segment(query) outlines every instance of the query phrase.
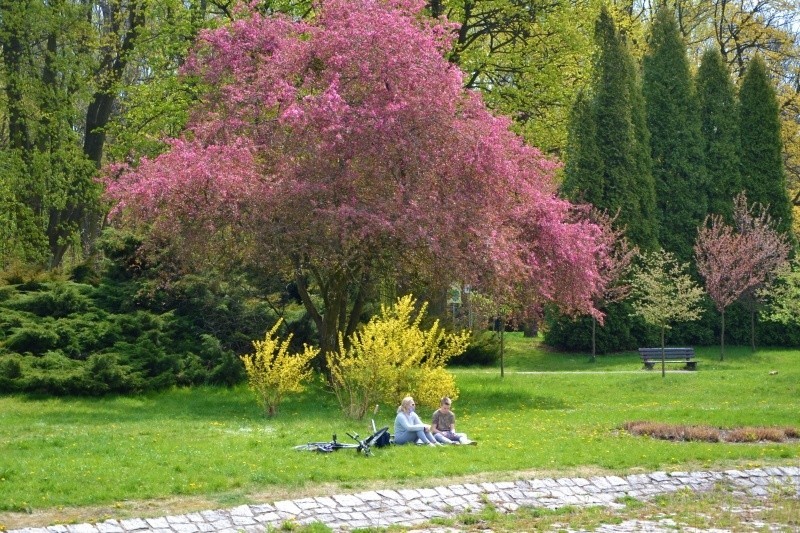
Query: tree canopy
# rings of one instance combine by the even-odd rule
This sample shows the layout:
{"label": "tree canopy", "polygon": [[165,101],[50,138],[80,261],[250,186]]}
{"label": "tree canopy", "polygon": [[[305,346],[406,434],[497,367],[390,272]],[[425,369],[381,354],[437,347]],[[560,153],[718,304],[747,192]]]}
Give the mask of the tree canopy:
{"label": "tree canopy", "polygon": [[294,278],[307,311],[317,325],[323,349],[335,346],[338,333],[351,334],[376,283],[388,275],[398,279],[425,279],[435,283],[466,282],[498,296],[525,291],[532,301],[552,300],[568,311],[594,312],[591,298],[602,288],[596,265],[605,253],[599,237],[600,229],[555,195],[554,163],[509,131],[509,121],[489,114],[478,94],[462,89],[462,72],[442,57],[451,35],[445,22],[421,18],[422,1],[327,0],[310,22],[255,13],[224,28],[201,33],[201,43],[186,63],[185,72],[210,88],[193,108],[187,133],[170,142],[170,150],[133,168],[113,166],[108,171],[108,196],[116,203],[115,214],[152,225],[154,243],[171,243],[176,256],[197,261],[204,256],[221,257],[262,270],[278,269]]}

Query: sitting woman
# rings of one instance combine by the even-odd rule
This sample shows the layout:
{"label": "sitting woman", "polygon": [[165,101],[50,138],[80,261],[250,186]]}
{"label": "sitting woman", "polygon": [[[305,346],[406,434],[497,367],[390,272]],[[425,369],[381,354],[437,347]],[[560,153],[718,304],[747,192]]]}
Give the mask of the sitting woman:
{"label": "sitting woman", "polygon": [[397,415],[395,420],[394,437],[394,444],[419,443],[431,446],[441,446],[441,444],[437,443],[430,431],[430,426],[423,423],[415,412],[415,403],[412,397],[408,396],[403,399],[397,411]]}

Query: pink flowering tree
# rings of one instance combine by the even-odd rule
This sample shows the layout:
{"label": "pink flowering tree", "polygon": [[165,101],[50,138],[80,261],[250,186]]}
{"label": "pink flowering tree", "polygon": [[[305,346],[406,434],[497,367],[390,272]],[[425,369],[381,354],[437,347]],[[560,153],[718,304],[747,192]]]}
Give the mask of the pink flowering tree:
{"label": "pink flowering tree", "polygon": [[[596,294],[593,299],[594,305],[597,309],[603,309],[610,304],[623,301],[630,295],[632,288],[627,276],[630,272],[633,261],[639,254],[638,247],[632,245],[625,235],[625,228],[620,228],[615,223],[618,215],[612,217],[604,212],[593,210],[590,218],[595,221],[602,230],[600,239],[603,244],[603,249],[608,251],[605,255],[599,258],[598,267],[603,289]],[[592,320],[591,362],[596,362],[596,330],[598,318],[593,315]]]}
{"label": "pink flowering tree", "polygon": [[182,138],[171,140],[168,152],[133,166],[111,166],[107,172],[107,195],[115,205],[111,217],[123,222],[146,225],[154,242],[171,244],[175,257],[189,267],[214,256],[266,272],[280,272],[295,281],[305,308],[316,324],[323,350],[335,347],[339,333],[350,336],[377,283],[389,279],[417,279],[468,283],[494,295],[525,294],[530,305],[552,300],[566,311],[598,314],[592,301],[603,285],[597,264],[607,254],[597,226],[555,195],[553,173],[557,165],[509,131],[509,120],[489,114],[478,93],[462,90],[462,72],[443,58],[453,31],[446,23],[422,16],[423,0],[323,0],[314,20],[302,21],[252,14],[223,28],[203,33],[184,71],[206,89]]}
{"label": "pink flowering tree", "polygon": [[749,206],[745,194],[741,193],[734,200],[734,213],[735,227],[726,224],[720,215],[709,216],[704,225],[699,228],[695,246],[695,254],[698,271],[705,281],[706,290],[721,315],[721,345],[720,360],[724,360],[725,311],[727,307],[749,292],[754,293],[775,276],[780,268],[785,267],[790,249],[790,245],[785,235],[777,231],[767,211],[761,207]]}

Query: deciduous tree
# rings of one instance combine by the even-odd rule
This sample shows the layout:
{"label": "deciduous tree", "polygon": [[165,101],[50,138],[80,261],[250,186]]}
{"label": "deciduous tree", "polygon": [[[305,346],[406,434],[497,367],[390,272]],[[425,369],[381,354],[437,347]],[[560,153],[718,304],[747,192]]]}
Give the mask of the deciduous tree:
{"label": "deciduous tree", "polygon": [[700,318],[702,310],[700,303],[703,295],[703,290],[692,279],[688,272],[688,264],[679,262],[672,253],[660,250],[642,256],[642,263],[634,266],[633,272],[631,296],[635,313],[642,317],[644,321],[659,328],[660,332],[662,352],[662,377],[665,373],[663,358],[663,349],[665,345],[665,333],[675,322],[696,320]]}
{"label": "deciduous tree", "polygon": [[292,277],[326,351],[353,332],[376,284],[387,275],[462,281],[498,294],[505,287],[526,286],[538,301],[549,300],[574,311],[593,312],[592,298],[602,287],[596,261],[605,254],[596,225],[576,216],[572,205],[556,197],[552,174],[557,165],[509,131],[509,120],[489,115],[478,94],[462,89],[462,73],[442,56],[449,43],[449,27],[419,16],[423,3],[415,0],[328,0],[311,22],[255,14],[218,30],[206,32],[185,70],[210,88],[193,110],[187,134],[170,142],[170,151],[154,159],[145,158],[137,168],[110,169],[108,191],[118,214],[149,224],[156,242],[170,243],[186,266],[212,257],[243,262],[254,269],[281,271]]}
{"label": "deciduous tree", "polygon": [[766,319],[784,324],[800,324],[800,260],[794,259],[791,263],[786,265],[779,271],[774,284],[764,288],[761,295],[768,300],[767,311],[764,315]]}
{"label": "deciduous tree", "polygon": [[790,247],[786,236],[775,230],[770,217],[763,208],[749,207],[744,193],[735,198],[733,213],[737,223],[736,227],[729,225],[721,215],[709,216],[703,226],[699,228],[695,248],[697,269],[705,281],[705,288],[721,315],[720,360],[724,360],[725,311],[728,306],[736,301],[747,291],[760,287],[774,276],[778,269],[785,265]]}

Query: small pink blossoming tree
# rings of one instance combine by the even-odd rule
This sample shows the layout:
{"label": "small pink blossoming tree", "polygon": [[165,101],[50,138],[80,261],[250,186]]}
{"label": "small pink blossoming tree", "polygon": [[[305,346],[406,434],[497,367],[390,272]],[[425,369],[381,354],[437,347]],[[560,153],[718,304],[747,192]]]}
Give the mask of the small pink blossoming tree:
{"label": "small pink blossoming tree", "polygon": [[720,360],[724,359],[725,312],[728,306],[749,292],[754,294],[775,277],[780,269],[786,266],[791,246],[786,236],[775,229],[775,223],[763,206],[749,205],[745,193],[740,193],[734,200],[733,216],[736,227],[728,225],[720,215],[709,216],[699,229],[694,248],[698,272],[704,278],[706,290],[721,315],[721,345]]}
{"label": "small pink blossoming tree", "polygon": [[234,258],[264,272],[282,272],[295,281],[305,307],[316,324],[324,351],[336,347],[338,335],[351,336],[378,280],[413,276],[445,284],[457,280],[499,295],[524,289],[532,305],[551,300],[567,311],[598,314],[592,303],[603,282],[597,266],[606,253],[597,225],[577,215],[572,205],[556,197],[552,173],[557,165],[509,131],[509,120],[490,115],[478,93],[462,90],[462,72],[443,58],[452,32],[447,23],[422,16],[423,0],[322,0],[317,16],[309,22],[252,14],[223,28],[203,33],[184,71],[208,89],[195,107],[186,133],[157,158],[141,160],[137,166],[109,167],[106,192],[115,205],[111,215],[122,221],[147,224],[154,242],[176,242],[176,254],[190,265],[210,255]]}

